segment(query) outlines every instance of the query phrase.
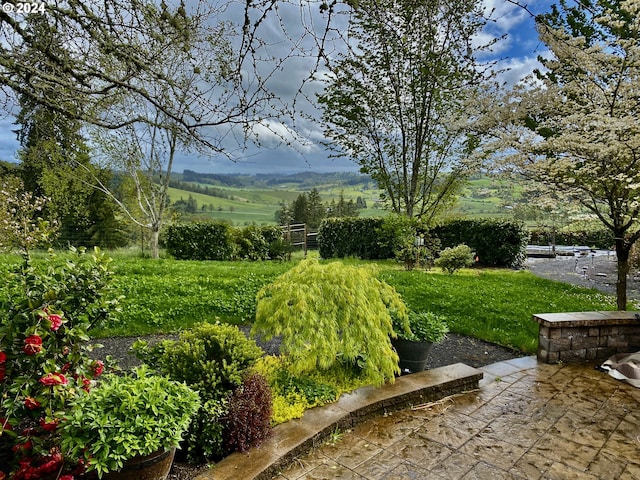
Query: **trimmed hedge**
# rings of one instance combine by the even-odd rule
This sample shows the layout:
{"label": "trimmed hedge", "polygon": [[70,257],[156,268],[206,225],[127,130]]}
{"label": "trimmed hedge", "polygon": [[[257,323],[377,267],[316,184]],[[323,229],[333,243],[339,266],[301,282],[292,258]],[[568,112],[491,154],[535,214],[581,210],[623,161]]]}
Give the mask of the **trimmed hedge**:
{"label": "trimmed hedge", "polygon": [[[479,263],[486,266],[506,266],[513,267],[520,266],[526,258],[526,246],[530,236],[523,223],[503,220],[473,220],[459,219],[440,224],[428,230],[430,236],[440,239],[442,248],[453,247],[463,243],[469,246],[479,258]],[[393,229],[383,229],[385,218],[333,218],[322,221],[318,235],[318,243],[321,257],[326,259],[331,258],[343,258],[351,256],[363,259],[385,259],[394,258],[397,242],[391,237]]]}
{"label": "trimmed hedge", "polygon": [[235,245],[232,228],[227,222],[195,222],[169,225],[165,233],[165,243],[168,253],[178,260],[228,260],[233,257]]}
{"label": "trimmed hedge", "polygon": [[[555,239],[556,245],[561,245],[572,246],[576,245],[593,247],[599,249],[607,249],[612,248],[615,244],[614,236],[612,232],[604,227],[600,229],[568,231],[562,231],[556,232]],[[551,230],[545,229],[535,229],[531,231],[531,243],[535,245],[550,245],[552,242],[552,234]]]}
{"label": "trimmed hedge", "polygon": [[442,248],[454,247],[460,244],[466,244],[474,251],[478,258],[478,263],[485,266],[498,266],[517,267],[522,265],[526,258],[526,246],[529,240],[529,233],[524,224],[520,222],[509,221],[497,219],[484,219],[480,220],[464,219],[457,219],[435,226],[430,230],[431,234],[440,239]]}
{"label": "trimmed hedge", "polygon": [[282,238],[282,230],[276,226],[269,226],[263,227],[251,226],[240,229],[234,228],[226,222],[198,222],[192,223],[175,224],[168,227],[164,236],[164,243],[169,254],[179,260],[231,260],[240,259],[253,260],[284,259],[289,252],[289,248]]}
{"label": "trimmed hedge", "polygon": [[394,254],[392,240],[384,237],[381,232],[384,222],[384,218],[330,218],[322,221],[318,233],[317,239],[320,256],[325,259],[333,258],[357,257],[363,259],[382,259],[393,258]]}

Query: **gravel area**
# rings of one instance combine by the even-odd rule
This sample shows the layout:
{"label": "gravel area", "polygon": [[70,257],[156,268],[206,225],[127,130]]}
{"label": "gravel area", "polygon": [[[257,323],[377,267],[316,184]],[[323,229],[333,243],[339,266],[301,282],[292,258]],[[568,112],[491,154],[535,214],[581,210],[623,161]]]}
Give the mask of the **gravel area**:
{"label": "gravel area", "polygon": [[[568,283],[588,288],[593,288],[611,295],[616,295],[617,270],[617,258],[614,252],[608,251],[597,251],[584,254],[579,254],[571,256],[565,255],[559,255],[555,259],[543,258],[529,258],[524,266],[533,273],[541,277]],[[627,278],[627,292],[628,300],[640,305],[640,275],[636,272],[631,272]]]}

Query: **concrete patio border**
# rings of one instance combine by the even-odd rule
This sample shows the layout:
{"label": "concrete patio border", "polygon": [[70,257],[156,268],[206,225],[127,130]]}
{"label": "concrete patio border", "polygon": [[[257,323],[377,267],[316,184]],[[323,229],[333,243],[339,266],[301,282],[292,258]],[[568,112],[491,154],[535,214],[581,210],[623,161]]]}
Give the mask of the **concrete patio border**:
{"label": "concrete patio border", "polygon": [[237,452],[225,458],[211,469],[199,475],[195,480],[269,480],[298,456],[316,446],[336,430],[348,429],[375,416],[412,406],[433,402],[457,393],[478,389],[483,375],[481,371],[461,363],[455,364],[397,378],[395,383],[379,387],[365,387],[343,396],[335,403],[307,411],[302,418],[275,427],[273,436],[259,447],[244,453]]}

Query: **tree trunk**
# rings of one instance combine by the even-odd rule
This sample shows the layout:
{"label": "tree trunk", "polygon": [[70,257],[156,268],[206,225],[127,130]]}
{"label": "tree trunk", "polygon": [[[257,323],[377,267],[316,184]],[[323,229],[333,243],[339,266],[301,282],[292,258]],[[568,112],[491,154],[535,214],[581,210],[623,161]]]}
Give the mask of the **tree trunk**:
{"label": "tree trunk", "polygon": [[153,229],[151,231],[150,244],[151,242],[151,255],[153,259],[158,259],[159,257],[159,229]]}
{"label": "tree trunk", "polygon": [[627,275],[629,271],[629,256],[631,245],[630,245],[622,239],[616,239],[617,271],[617,281],[616,285],[617,303],[617,308],[622,311],[626,310],[627,302]]}

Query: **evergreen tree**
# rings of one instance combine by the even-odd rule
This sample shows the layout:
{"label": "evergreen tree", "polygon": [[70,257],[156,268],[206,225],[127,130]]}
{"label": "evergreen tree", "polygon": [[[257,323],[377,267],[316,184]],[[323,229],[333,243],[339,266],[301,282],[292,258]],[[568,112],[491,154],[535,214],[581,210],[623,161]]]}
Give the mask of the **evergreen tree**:
{"label": "evergreen tree", "polygon": [[321,222],[326,216],[326,208],[323,203],[318,190],[314,187],[307,195],[308,212],[307,221],[308,227],[313,230],[317,230],[319,227]]}
{"label": "evergreen tree", "polygon": [[308,223],[309,209],[307,197],[305,193],[301,193],[296,199],[293,203],[292,206],[293,223],[299,223],[304,224]]}
{"label": "evergreen tree", "polygon": [[[82,123],[54,109],[38,103],[31,96],[23,95],[18,99],[21,109],[15,122],[21,127],[16,131],[21,148],[17,155],[21,161],[21,175],[25,190],[38,197],[48,198],[45,207],[49,214],[58,219],[60,227],[58,241],[62,244],[72,244],[78,246],[94,246],[95,239],[106,238],[106,232],[98,232],[102,228],[118,228],[111,203],[104,194],[97,193],[91,186],[92,175],[102,175],[90,162],[89,149],[81,133]],[[62,56],[65,48],[56,39],[55,32],[39,15],[29,17],[27,28],[42,42],[47,42],[49,49],[55,48]],[[51,66],[36,45],[28,53],[30,62],[41,65],[42,70],[47,69],[51,75],[65,75],[62,67]],[[55,96],[57,92],[49,89],[45,86],[39,86],[42,95]]]}

